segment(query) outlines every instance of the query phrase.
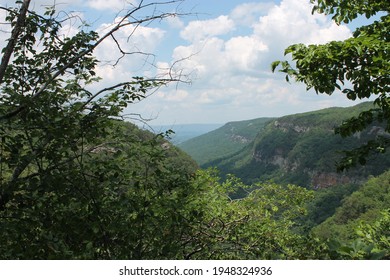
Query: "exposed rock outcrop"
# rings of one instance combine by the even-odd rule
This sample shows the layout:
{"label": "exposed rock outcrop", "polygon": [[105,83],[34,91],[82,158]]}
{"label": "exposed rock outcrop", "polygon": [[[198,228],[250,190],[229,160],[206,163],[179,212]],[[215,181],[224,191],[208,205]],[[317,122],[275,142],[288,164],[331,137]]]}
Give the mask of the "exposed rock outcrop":
{"label": "exposed rock outcrop", "polygon": [[311,186],[315,189],[327,188],[330,187],[342,184],[356,183],[359,180],[355,179],[353,179],[343,174],[340,174],[332,172],[328,173],[324,172],[314,172],[316,173],[311,172]]}
{"label": "exposed rock outcrop", "polygon": [[306,132],[310,130],[310,127],[302,126],[292,123],[275,121],[274,124],[275,127],[282,130],[284,132],[288,132],[286,131],[292,130],[298,133],[302,133]]}
{"label": "exposed rock outcrop", "polygon": [[249,139],[243,136],[235,134],[234,134],[230,136],[230,139],[234,142],[245,144],[249,143],[250,141],[251,143],[251,139]]}

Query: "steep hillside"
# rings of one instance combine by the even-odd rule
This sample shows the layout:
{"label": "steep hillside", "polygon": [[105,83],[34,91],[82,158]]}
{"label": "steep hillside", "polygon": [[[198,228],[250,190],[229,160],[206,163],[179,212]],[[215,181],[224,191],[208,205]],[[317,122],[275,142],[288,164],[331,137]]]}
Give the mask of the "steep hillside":
{"label": "steep hillside", "polygon": [[[344,241],[351,239],[356,235],[356,229],[362,221],[372,224],[381,216],[381,212],[385,211],[389,211],[390,203],[390,170],[377,177],[372,177],[359,189],[343,200],[342,205],[336,209],[335,214],[322,223],[314,229],[315,234],[323,239],[332,238],[337,238]],[[390,235],[390,230],[388,227],[387,231]]]}
{"label": "steep hillside", "polygon": [[264,127],[268,122],[272,120],[271,118],[260,118],[251,120],[244,121],[230,122],[215,130],[189,140],[177,145],[182,149],[200,164],[204,164],[210,161],[223,157],[229,156],[239,151],[253,141],[256,136]]}
{"label": "steep hillside", "polygon": [[369,175],[377,175],[385,171],[390,165],[389,153],[382,155],[378,155],[365,166],[342,173],[336,173],[336,162],[341,159],[342,155],[340,151],[354,148],[379,135],[386,135],[380,124],[374,124],[371,128],[352,137],[344,138],[334,134],[334,128],[347,118],[354,116],[371,107],[373,103],[364,103],[348,108],[333,108],[282,117],[269,122],[260,134],[246,147],[232,156],[219,159],[203,165],[203,167],[217,166],[223,174],[233,173],[248,183],[271,179],[278,182],[293,183],[315,188],[322,188],[340,184],[359,182],[363,180]]}
{"label": "steep hillside", "polygon": [[[182,171],[186,174],[193,173],[198,169],[198,164],[186,153],[176,146],[172,142],[167,140],[163,137],[165,133],[157,134],[153,133],[148,130],[142,129],[131,123],[127,122],[119,121],[115,121],[114,129],[111,133],[115,135],[122,135],[125,139],[121,144],[128,149],[133,149],[133,153],[135,154],[139,151],[136,151],[135,144],[140,145],[148,145],[149,142],[154,143],[154,145],[158,146],[164,150],[164,155],[166,162],[166,167],[172,168],[175,172]],[[137,156],[138,160],[142,160],[141,156]]]}

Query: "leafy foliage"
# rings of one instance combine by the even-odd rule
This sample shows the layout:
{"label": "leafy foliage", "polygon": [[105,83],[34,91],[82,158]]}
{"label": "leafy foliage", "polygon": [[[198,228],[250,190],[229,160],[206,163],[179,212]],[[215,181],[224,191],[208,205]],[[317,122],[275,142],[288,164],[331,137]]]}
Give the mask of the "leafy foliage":
{"label": "leafy foliage", "polygon": [[[331,14],[338,25],[342,22],[348,23],[360,15],[364,15],[368,18],[380,12],[384,13],[380,20],[366,26],[360,27],[353,33],[353,37],[343,41],[334,41],[321,45],[308,45],[298,44],[292,45],[285,50],[285,55],[291,55],[296,66],[292,66],[288,61],[276,61],[272,63],[272,71],[281,65],[281,72],[286,73],[286,80],[292,77],[297,81],[305,83],[308,89],[314,88],[317,93],[324,93],[330,95],[336,90],[341,90],[349,100],[368,98],[376,95],[374,103],[376,107],[361,113],[359,116],[346,120],[336,129],[336,133],[344,136],[349,136],[366,128],[374,122],[385,122],[386,132],[390,132],[390,103],[389,98],[390,70],[389,43],[390,18],[388,14],[390,6],[389,2],[385,0],[366,1],[362,0],[351,1],[341,0],[328,1],[318,0],[310,1],[316,4],[312,10],[320,13]],[[339,165],[340,170],[354,166],[359,163],[364,164],[368,155],[374,153],[383,153],[390,144],[389,138],[380,136],[359,148],[346,153],[344,160]]]}
{"label": "leafy foliage", "polygon": [[[210,175],[210,173],[201,172],[195,183],[199,188],[198,197],[192,202],[199,205],[195,207],[191,204],[187,206],[201,210],[192,214],[192,218],[202,214],[204,223],[193,223],[194,231],[189,238],[185,250],[190,252],[187,257],[202,259],[283,259],[310,258],[309,250],[304,249],[306,245],[306,239],[293,231],[295,220],[305,214],[305,204],[312,196],[312,192],[296,186],[291,185],[284,187],[271,183],[259,184],[255,186],[246,186],[232,176],[222,183],[219,183],[219,178]],[[238,188],[249,189],[255,188],[244,199],[232,200],[227,196],[227,192],[232,192]]]}
{"label": "leafy foliage", "polygon": [[[12,59],[1,63],[5,70],[1,76],[0,117],[1,158],[0,219],[0,259],[152,259],[299,258],[305,243],[302,237],[292,231],[296,218],[304,214],[304,203],[312,195],[308,190],[293,186],[283,187],[273,184],[261,184],[243,200],[231,200],[227,194],[238,187],[249,189],[236,179],[230,178],[222,184],[214,175],[207,172],[196,172],[197,167],[191,159],[164,140],[164,135],[152,135],[120,120],[122,111],[130,104],[142,99],[151,91],[168,81],[138,77],[95,92],[90,91],[88,85],[99,80],[95,72],[98,61],[92,55],[94,48],[126,24],[123,20],[104,36],[81,30],[73,37],[62,37],[59,33],[61,24],[54,9],[49,9],[44,16],[27,11],[29,1],[24,1],[21,9],[8,9],[7,20],[14,28],[12,43],[7,45],[3,53],[12,53]],[[146,17],[146,23],[156,17]],[[137,12],[142,6],[130,12]]]}
{"label": "leafy foliage", "polygon": [[171,233],[175,232],[179,233],[186,228],[186,222],[181,220],[179,209],[189,196],[188,182],[190,174],[194,172],[194,165],[185,164],[185,157],[178,158],[179,162],[175,162],[173,155],[177,156],[177,152],[165,150],[162,146],[162,138],[139,132],[133,128],[120,123],[111,127],[116,138],[111,138],[109,143],[93,147],[89,154],[84,153],[82,157],[74,160],[69,160],[59,167],[41,170],[37,174],[28,173],[10,186],[12,189],[2,195],[1,217],[0,221],[2,230],[0,236],[2,244],[0,254],[1,258],[48,259],[91,259],[132,258],[136,259],[147,258],[172,258],[179,241]]}
{"label": "leafy foliage", "polygon": [[328,245],[329,255],[334,259],[366,259],[364,260],[372,259],[376,260],[383,259],[390,259],[390,234],[389,229],[390,227],[389,210],[386,210],[380,213],[380,218],[373,223],[361,222],[357,227],[355,231],[355,239],[351,241],[341,242],[336,239],[331,240]]}

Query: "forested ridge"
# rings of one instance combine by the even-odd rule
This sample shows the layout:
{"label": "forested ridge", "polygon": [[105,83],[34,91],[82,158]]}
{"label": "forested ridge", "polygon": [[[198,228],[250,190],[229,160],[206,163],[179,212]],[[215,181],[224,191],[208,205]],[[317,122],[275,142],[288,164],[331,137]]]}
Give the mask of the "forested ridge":
{"label": "forested ridge", "polygon": [[198,164],[203,165],[213,160],[226,156],[230,156],[243,148],[253,141],[256,136],[262,129],[272,118],[260,118],[244,121],[230,122],[219,128],[210,132],[188,140],[177,145],[198,162]]}
{"label": "forested ridge", "polygon": [[[0,7],[6,13],[4,25],[9,28],[9,37],[2,52],[0,74],[0,259],[289,259],[390,259],[389,228],[390,220],[389,199],[390,171],[376,169],[374,176],[363,182],[313,190],[311,183],[300,187],[287,173],[271,174],[276,180],[272,181],[267,169],[245,174],[236,172],[236,176],[214,168],[202,169],[187,155],[168,141],[170,131],[157,135],[141,130],[127,121],[124,110],[167,84],[186,82],[185,77],[171,68],[167,76],[145,77],[135,76],[102,88],[96,70],[100,63],[93,54],[108,37],[124,57],[135,54],[123,51],[118,40],[118,30],[131,25],[138,27],[179,15],[161,10],[165,4],[170,11],[182,1],[142,2],[133,5],[101,35],[82,24],[74,35],[63,35],[60,28],[73,17],[50,6],[41,14],[27,0]],[[320,93],[331,94],[336,86],[352,99],[376,96],[375,104],[363,104],[357,116],[349,116],[336,129],[337,137],[348,149],[339,160],[339,171],[356,168],[380,157],[381,163],[388,161],[389,105],[388,89],[389,69],[388,35],[381,27],[388,27],[388,14],[379,21],[360,29],[348,43],[313,46],[296,45],[286,50],[296,62],[296,70],[287,62],[278,61],[272,64],[273,71],[279,67],[283,73],[314,88]],[[312,123],[310,114],[292,116],[289,123],[280,119],[260,123],[261,130],[252,143],[250,156],[259,162],[267,160],[268,153],[279,154],[273,164],[284,166],[286,158],[301,160],[297,166],[316,165],[327,171],[329,162],[315,162],[316,158],[305,153],[310,145],[302,136],[318,139],[321,125],[330,128],[327,117],[337,115],[337,109],[327,109],[317,123]],[[313,1],[315,11],[333,15],[335,21],[350,21],[362,13],[369,17],[380,11],[388,13],[388,0],[376,0],[377,5],[365,5],[364,1],[354,1],[352,6],[343,0]],[[350,146],[346,137],[361,132],[362,145]],[[337,53],[354,56],[356,52],[365,59],[337,59]],[[379,124],[383,125],[383,133],[366,133]],[[248,163],[247,156],[235,161],[239,168]],[[350,79],[354,88],[341,88],[345,78]],[[276,129],[281,137],[268,137]],[[281,140],[286,132],[290,141]],[[284,170],[294,170],[294,165]]]}
{"label": "forested ridge", "polygon": [[[328,108],[322,110],[286,116],[269,120],[263,128],[259,129],[253,128],[253,139],[241,146],[236,144],[236,150],[232,149],[232,154],[225,156],[221,154],[215,156],[208,161],[201,164],[202,168],[217,167],[222,174],[234,174],[248,183],[265,180],[271,180],[282,183],[292,183],[311,188],[324,188],[343,183],[356,183],[365,181],[369,175],[380,175],[390,167],[389,153],[380,153],[373,155],[364,166],[358,166],[342,172],[337,172],[338,164],[342,161],[343,151],[360,146],[373,138],[388,135],[385,131],[386,124],[382,122],[375,122],[364,130],[349,137],[344,138],[334,133],[334,129],[345,119],[358,116],[360,113],[375,107],[371,101],[347,108]],[[203,136],[204,140],[191,149],[186,150],[188,146],[183,143],[182,148],[187,151],[196,158],[212,147],[213,139],[209,137],[210,133]],[[228,141],[227,136],[219,135],[219,142]]]}

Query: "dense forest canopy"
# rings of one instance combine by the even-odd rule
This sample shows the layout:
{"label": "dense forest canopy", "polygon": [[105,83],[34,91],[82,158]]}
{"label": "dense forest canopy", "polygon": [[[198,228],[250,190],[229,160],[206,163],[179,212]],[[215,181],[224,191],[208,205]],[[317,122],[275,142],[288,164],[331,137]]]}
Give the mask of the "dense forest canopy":
{"label": "dense forest canopy", "polygon": [[[67,13],[62,13],[51,7],[41,14],[34,10],[29,0],[15,1],[13,6],[0,6],[7,14],[5,23],[10,29],[10,36],[2,52],[0,73],[0,259],[331,259],[346,259],[389,258],[389,219],[387,186],[389,182],[389,172],[371,181],[345,203],[375,191],[375,196],[364,201],[363,206],[371,207],[369,212],[358,210],[349,214],[356,228],[346,230],[348,238],[341,240],[326,240],[327,236],[318,236],[311,229],[319,223],[318,218],[303,219],[318,201],[325,201],[326,194],[319,196],[311,190],[290,184],[281,185],[271,182],[255,182],[248,186],[232,175],[221,181],[215,170],[199,170],[194,161],[167,141],[163,134],[154,135],[124,121],[123,110],[163,85],[182,80],[172,75],[165,79],[136,77],[93,91],[88,85],[100,85],[96,70],[99,62],[92,53],[104,41],[110,38],[116,39],[117,30],[129,25],[146,25],[155,20],[163,20],[176,14],[161,12],[164,6],[177,5],[182,1],[152,2],[140,1],[138,6],[130,6],[126,15],[102,36],[81,26],[74,36],[60,34],[61,27],[69,18]],[[360,34],[378,36],[374,50],[376,66],[379,58],[383,58],[383,67],[378,70],[383,76],[369,76],[378,86],[373,94],[381,94],[376,102],[380,111],[373,111],[355,120],[360,121],[371,115],[381,121],[388,119],[388,50],[381,40],[387,40],[383,33],[376,34],[377,26],[388,27],[388,16],[384,16],[381,21],[360,30]],[[318,1],[318,11],[329,9],[340,17],[347,18],[362,13],[369,16],[378,11],[388,11],[388,2],[384,0],[365,8],[358,4],[366,1]],[[233,199],[230,195],[240,189],[247,194],[241,199]],[[326,223],[338,225],[340,209]],[[355,126],[349,121],[345,126],[355,131]],[[371,55],[371,49],[364,45],[362,50]],[[154,12],[145,16],[144,10]]]}

